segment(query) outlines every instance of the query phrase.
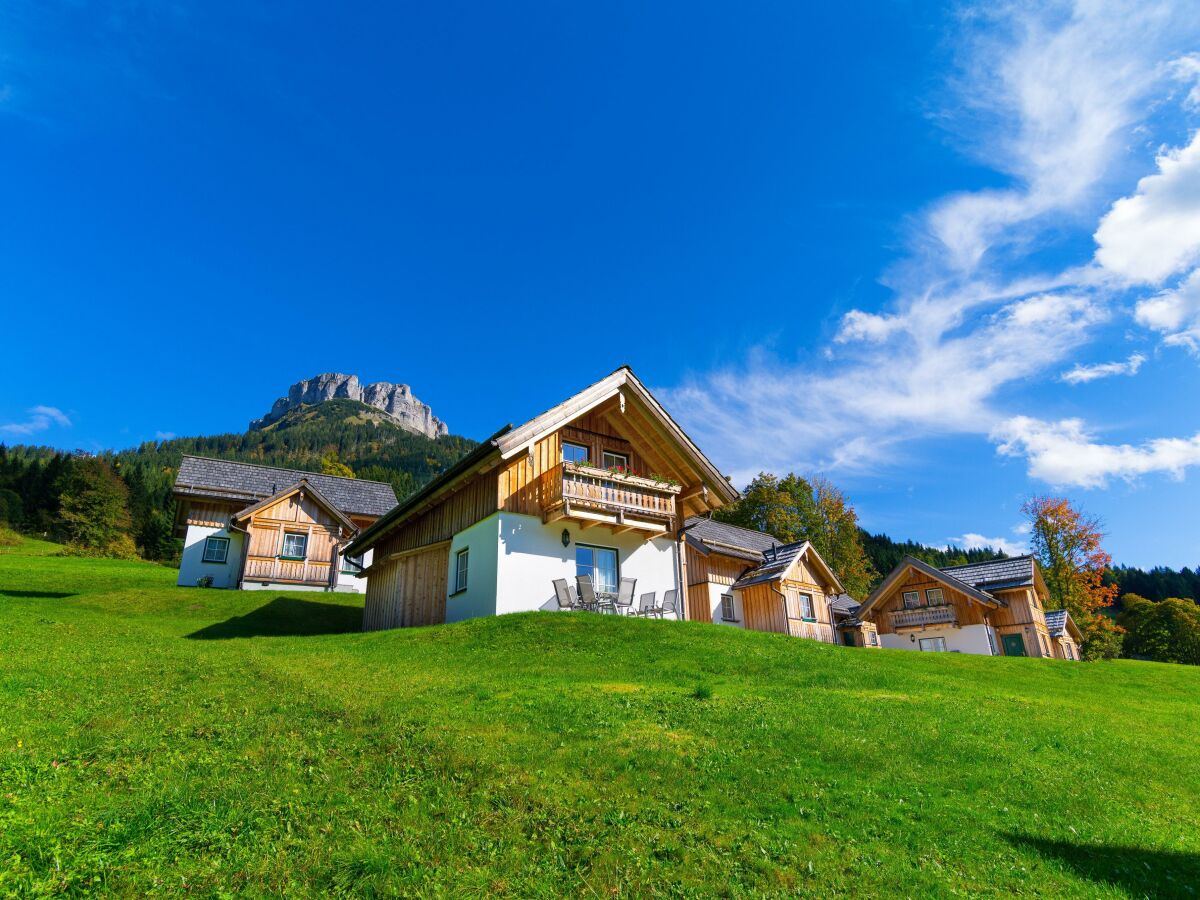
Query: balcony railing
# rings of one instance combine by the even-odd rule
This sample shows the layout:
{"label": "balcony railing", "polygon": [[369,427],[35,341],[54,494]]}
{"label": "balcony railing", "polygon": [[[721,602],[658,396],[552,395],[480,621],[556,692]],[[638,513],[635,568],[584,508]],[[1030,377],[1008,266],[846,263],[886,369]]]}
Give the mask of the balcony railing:
{"label": "balcony railing", "polygon": [[556,513],[569,517],[575,512],[583,511],[611,517],[614,524],[632,524],[633,528],[643,521],[669,526],[676,518],[677,496],[681,490],[680,486],[645,477],[615,473],[585,465],[564,462],[543,474],[543,508],[547,514]]}
{"label": "balcony railing", "polygon": [[957,617],[955,609],[952,605],[942,605],[896,610],[890,613],[893,627],[918,627],[930,625],[948,624],[952,625],[957,624]]}
{"label": "balcony railing", "polygon": [[247,557],[243,580],[282,582],[312,585],[329,583],[330,571],[329,562],[317,562],[306,560],[294,560],[282,558],[256,557]]}

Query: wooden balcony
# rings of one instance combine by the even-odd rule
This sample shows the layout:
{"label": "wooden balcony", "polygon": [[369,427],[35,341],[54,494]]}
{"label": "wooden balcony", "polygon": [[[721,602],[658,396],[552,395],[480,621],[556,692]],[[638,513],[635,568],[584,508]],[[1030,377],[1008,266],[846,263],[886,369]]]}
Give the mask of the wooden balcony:
{"label": "wooden balcony", "polygon": [[541,492],[543,517],[546,522],[567,518],[582,522],[585,527],[599,524],[611,526],[616,533],[632,530],[640,530],[653,533],[665,533],[673,530],[676,521],[677,497],[681,490],[680,486],[640,476],[620,474],[586,465],[564,462],[542,474]]}
{"label": "wooden balcony", "polygon": [[242,580],[292,584],[328,586],[330,577],[330,564],[326,561],[296,560],[274,557],[262,557],[248,556]]}
{"label": "wooden balcony", "polygon": [[957,616],[955,608],[951,605],[942,605],[895,610],[890,613],[892,626],[896,629],[925,627],[931,625],[957,625]]}

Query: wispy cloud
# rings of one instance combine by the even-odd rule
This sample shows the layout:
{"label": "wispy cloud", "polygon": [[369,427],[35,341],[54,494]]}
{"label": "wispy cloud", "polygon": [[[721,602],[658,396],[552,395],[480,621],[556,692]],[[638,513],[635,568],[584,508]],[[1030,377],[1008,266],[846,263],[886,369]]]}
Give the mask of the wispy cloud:
{"label": "wispy cloud", "polygon": [[1030,475],[1057,487],[1101,488],[1114,479],[1130,480],[1153,473],[1163,473],[1181,479],[1187,469],[1200,464],[1200,433],[1188,438],[1156,438],[1137,445],[1104,443],[1090,433],[1082,420],[1074,418],[1057,421],[1045,421],[1026,416],[1016,416],[998,425],[993,434],[1001,454],[1026,458]]}
{"label": "wispy cloud", "polygon": [[[883,310],[851,310],[841,319],[827,351],[793,360],[754,354],[744,364],[693,376],[670,393],[670,402],[705,444],[724,447],[723,462],[741,479],[762,467],[870,471],[900,461],[911,439],[957,433],[990,437],[1008,454],[1033,453],[1033,434],[1005,434],[1004,423],[1034,422],[999,404],[1002,390],[1058,370],[1116,314],[1127,282],[1119,272],[1089,258],[1056,272],[1038,272],[1027,263],[1030,247],[1062,229],[1097,220],[1131,161],[1132,135],[1163,100],[1178,92],[1180,49],[1200,36],[1200,25],[1189,2],[1080,2],[1042,5],[1004,4],[965,14],[954,108],[946,117],[972,153],[1011,179],[1007,188],[950,194],[916,219],[911,253],[886,275],[895,300]],[[1033,477],[1063,473],[1040,457],[1028,466]],[[1169,170],[1180,155],[1159,157],[1160,173]],[[1081,367],[1071,381],[1103,376]],[[1130,375],[1142,361],[1117,364]],[[1160,194],[1142,181],[1141,192]],[[1094,472],[1084,481],[1103,483]]]}
{"label": "wispy cloud", "polygon": [[970,532],[963,535],[948,539],[951,545],[961,547],[965,549],[984,549],[988,548],[998,550],[1010,556],[1019,556],[1029,552],[1024,542],[1001,537],[989,537],[976,533]]}
{"label": "wispy cloud", "polygon": [[177,437],[176,433],[169,431],[156,431],[155,436],[157,440],[170,440]]}
{"label": "wispy cloud", "polygon": [[1145,361],[1145,356],[1139,353],[1133,353],[1127,360],[1087,365],[1078,364],[1060,376],[1061,381],[1071,384],[1080,384],[1115,376],[1132,376],[1137,373]]}
{"label": "wispy cloud", "polygon": [[69,428],[72,424],[70,420],[59,408],[41,405],[28,409],[29,417],[23,421],[0,424],[0,433],[25,436],[32,435],[46,430],[53,425]]}

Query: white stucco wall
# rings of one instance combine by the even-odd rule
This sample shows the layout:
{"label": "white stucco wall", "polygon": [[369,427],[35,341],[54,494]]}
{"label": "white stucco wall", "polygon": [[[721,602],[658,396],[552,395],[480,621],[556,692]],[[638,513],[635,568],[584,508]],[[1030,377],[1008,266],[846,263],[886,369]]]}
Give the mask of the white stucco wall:
{"label": "white stucco wall", "polygon": [[[573,522],[564,519],[544,525],[539,517],[507,513],[499,513],[499,551],[496,602],[496,613],[558,609],[552,583],[555,578],[565,578],[571,586],[576,583],[576,543],[616,549],[620,576],[636,578],[635,608],[642,593],[656,592],[656,603],[661,604],[666,591],[678,588],[675,540],[668,536],[646,540],[644,533],[634,531],[616,535],[606,528],[598,527],[582,530]],[[565,527],[570,537],[569,546],[563,547],[562,534]],[[677,592],[677,608],[682,606],[682,595]]]}
{"label": "white stucco wall", "polygon": [[[715,624],[745,628],[741,597],[733,590],[732,586],[707,582],[709,596],[710,610],[710,621]],[[721,604],[721,599],[724,594],[732,594],[736,621],[727,621],[722,619]]]}
{"label": "white stucco wall", "polygon": [[[342,592],[356,592],[363,593],[366,589],[366,578],[359,578],[353,574],[341,571],[342,563],[339,555],[339,571],[335,590]],[[373,558],[373,550],[368,550],[363,556],[363,567],[367,568],[371,565]]]}
{"label": "white stucco wall", "polygon": [[[496,513],[460,532],[452,539],[448,564],[446,622],[453,622],[496,614],[497,586],[497,564],[501,513]],[[457,553],[465,548],[469,549],[467,591],[455,593],[455,581],[457,570]]]}
{"label": "white stucco wall", "polygon": [[920,650],[919,640],[938,637],[944,638],[948,652],[958,652],[982,655],[992,655],[988,639],[988,625],[966,625],[960,628],[949,626],[928,627],[924,630],[897,634],[880,634],[880,642],[883,647],[893,649]]}
{"label": "white stucco wall", "polygon": [[[181,586],[196,586],[198,580],[205,576],[212,576],[214,588],[236,588],[241,556],[243,535],[239,532],[231,531],[224,527],[212,527],[189,525],[184,540],[184,545],[177,584]],[[211,536],[230,538],[226,563],[203,562],[205,540]]]}

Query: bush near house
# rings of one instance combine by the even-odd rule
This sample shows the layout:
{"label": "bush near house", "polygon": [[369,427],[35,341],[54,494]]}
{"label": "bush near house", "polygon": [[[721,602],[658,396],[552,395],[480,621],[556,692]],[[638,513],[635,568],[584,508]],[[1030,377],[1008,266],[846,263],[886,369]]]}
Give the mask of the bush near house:
{"label": "bush near house", "polygon": [[1200,669],[1127,661],[1092,664],[849,648],[701,624],[622,620],[608,615],[531,613],[407,631],[359,633],[360,596],[211,591],[172,587],[174,571],[138,561],[55,557],[53,545],[28,542],[0,557],[0,894],[226,895],[689,896],[780,894],[891,896],[1030,894],[1055,897],[1192,896],[1200,878],[1200,768]]}

